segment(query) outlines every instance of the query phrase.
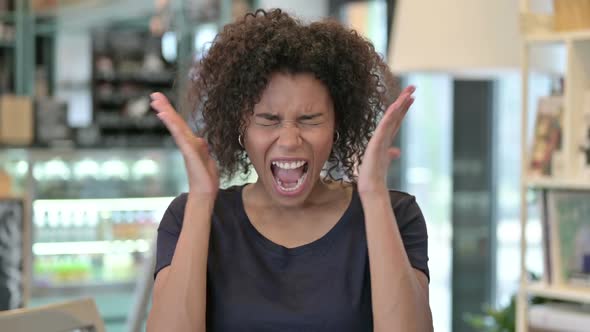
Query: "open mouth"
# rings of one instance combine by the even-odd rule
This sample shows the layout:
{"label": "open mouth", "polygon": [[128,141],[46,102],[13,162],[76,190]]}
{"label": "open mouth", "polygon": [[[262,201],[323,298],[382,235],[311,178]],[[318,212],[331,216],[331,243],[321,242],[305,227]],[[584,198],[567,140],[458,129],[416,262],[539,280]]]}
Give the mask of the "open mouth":
{"label": "open mouth", "polygon": [[299,160],[281,161],[277,160],[271,162],[271,169],[276,186],[281,192],[293,194],[297,192],[302,188],[307,176],[308,164],[306,160]]}

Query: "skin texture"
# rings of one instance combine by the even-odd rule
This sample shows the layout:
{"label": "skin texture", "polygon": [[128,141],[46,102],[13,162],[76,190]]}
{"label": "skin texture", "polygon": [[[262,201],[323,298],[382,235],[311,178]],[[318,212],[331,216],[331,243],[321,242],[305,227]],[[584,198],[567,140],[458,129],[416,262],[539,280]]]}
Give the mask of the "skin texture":
{"label": "skin texture", "polygon": [[399,93],[399,87],[388,67],[371,43],[334,21],[314,22],[307,26],[279,10],[267,12],[260,11],[248,15],[242,20],[225,26],[209,49],[206,57],[193,67],[188,91],[189,101],[185,112],[192,113],[196,108],[199,113],[197,125],[199,135],[206,138],[211,152],[218,162],[221,175],[225,177],[248,172],[250,160],[238,141],[239,134],[244,135],[247,122],[267,86],[273,73],[310,73],[323,83],[332,98],[336,128],[340,137],[330,153],[329,159],[348,180],[356,181],[355,171],[374,129],[378,118]]}
{"label": "skin texture", "polygon": [[[331,152],[334,135],[334,114],[332,102],[329,93],[323,84],[310,74],[286,74],[279,73],[272,75],[268,86],[249,119],[244,138],[245,149],[259,177],[258,181],[251,190],[263,201],[286,208],[292,207],[299,208],[305,203],[313,190],[319,191],[314,196],[321,196],[321,192],[326,189],[321,186],[317,186],[313,183],[318,180],[322,169]],[[274,184],[275,180],[270,168],[272,159],[287,160],[291,158],[306,160],[308,167],[303,193],[295,197],[285,197],[276,191]]]}
{"label": "skin texture", "polygon": [[[334,111],[330,95],[324,84],[309,73],[294,74],[276,73],[271,76],[269,84],[249,119],[244,138],[245,149],[259,176],[258,181],[244,189],[243,198],[246,211],[251,222],[261,234],[274,242],[287,247],[295,247],[309,243],[322,237],[336,224],[348,206],[353,188],[337,183],[328,186],[320,181],[320,172],[329,156],[333,145],[334,135]],[[270,168],[271,160],[289,158],[303,159],[308,162],[307,178],[301,193],[295,196],[285,196],[276,190],[274,176]]]}
{"label": "skin texture", "polygon": [[[184,158],[189,180],[189,192],[182,229],[171,265],[161,270],[155,281],[152,308],[148,318],[147,331],[205,331],[207,252],[213,203],[217,194],[220,175],[233,174],[240,167],[252,163],[259,176],[259,181],[244,187],[243,198],[246,212],[253,225],[267,238],[285,247],[295,247],[319,239],[334,226],[350,202],[352,187],[344,182],[323,183],[320,179],[320,171],[326,162],[336,155],[348,157],[341,160],[342,172],[354,181],[355,165],[359,165],[357,186],[364,211],[369,255],[374,326],[376,331],[431,331],[432,323],[428,299],[428,282],[425,274],[411,267],[404,248],[391,205],[386,184],[386,172],[391,161],[399,156],[400,150],[390,146],[413,100],[413,87],[407,87],[387,109],[377,125],[374,121],[387,94],[378,88],[385,86],[377,77],[362,74],[345,79],[331,71],[323,76],[312,70],[300,70],[313,61],[313,57],[292,68],[268,67],[260,89],[236,90],[232,84],[240,85],[241,80],[257,75],[257,69],[245,67],[243,75],[215,65],[218,56],[214,46],[204,66],[195,82],[214,82],[208,75],[214,72],[226,78],[216,78],[218,84],[200,86],[213,95],[200,105],[206,127],[199,132],[207,138],[194,133],[161,93],[152,94],[152,106],[173,136]],[[217,42],[221,44],[220,49],[236,43],[241,48],[240,40],[245,40],[241,33],[248,30],[288,33],[293,39],[299,28],[314,36],[310,31],[297,26],[297,22],[279,12],[273,12],[261,18],[257,14],[234,26],[226,27]],[[282,195],[274,186],[270,163],[274,158],[301,158],[308,162],[308,178],[303,190],[295,196]],[[363,54],[354,58],[360,68],[381,68],[371,61],[378,58],[362,39],[347,31],[345,36],[356,43],[349,44],[350,52]],[[329,25],[317,27],[317,34],[326,37],[327,49],[338,47],[343,29]],[[353,96],[338,94],[337,80],[348,81]],[[234,117],[231,123],[216,117],[221,114]],[[238,143],[237,136],[243,132],[244,151]],[[355,99],[373,99],[373,103],[354,103]],[[268,35],[269,49],[278,47]],[[340,138],[335,144],[335,130],[339,130]],[[234,90],[240,92],[234,100],[230,96]],[[226,95],[226,105],[216,99]],[[227,67],[231,67],[234,60],[228,58]],[[299,55],[297,48],[287,50]]]}

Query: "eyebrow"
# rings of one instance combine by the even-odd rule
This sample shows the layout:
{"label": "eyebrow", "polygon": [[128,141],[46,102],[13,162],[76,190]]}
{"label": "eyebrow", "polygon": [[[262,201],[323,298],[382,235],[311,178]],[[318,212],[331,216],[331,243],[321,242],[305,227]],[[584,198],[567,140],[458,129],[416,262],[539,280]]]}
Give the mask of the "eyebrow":
{"label": "eyebrow", "polygon": [[[258,118],[262,118],[270,120],[275,120],[280,118],[277,114],[262,112],[264,113],[258,113],[254,115],[254,116]],[[300,116],[299,119],[303,119],[307,120],[314,119],[320,117],[324,115],[324,113],[315,113],[311,114],[308,114]]]}
{"label": "eyebrow", "polygon": [[277,114],[267,113],[258,113],[254,115],[254,116],[258,118],[263,118],[269,120],[274,120],[279,119],[279,116]]}

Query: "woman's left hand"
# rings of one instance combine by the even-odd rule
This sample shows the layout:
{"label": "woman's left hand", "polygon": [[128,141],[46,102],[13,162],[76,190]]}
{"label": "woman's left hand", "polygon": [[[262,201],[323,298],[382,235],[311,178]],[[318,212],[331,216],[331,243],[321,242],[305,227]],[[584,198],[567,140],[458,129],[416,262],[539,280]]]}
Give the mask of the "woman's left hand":
{"label": "woman's left hand", "polygon": [[409,108],[412,104],[414,100],[412,95],[415,90],[415,86],[410,86],[405,88],[395,102],[389,106],[379,123],[373,135],[368,144],[360,166],[358,180],[358,189],[360,194],[382,193],[388,190],[386,181],[387,171],[392,160],[397,159],[400,155],[400,149],[390,146],[394,139]]}

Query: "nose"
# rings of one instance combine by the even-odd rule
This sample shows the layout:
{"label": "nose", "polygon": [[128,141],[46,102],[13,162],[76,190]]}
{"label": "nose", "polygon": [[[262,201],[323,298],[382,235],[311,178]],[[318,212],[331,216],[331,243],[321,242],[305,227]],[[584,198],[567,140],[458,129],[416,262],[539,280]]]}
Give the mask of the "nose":
{"label": "nose", "polygon": [[285,123],[279,130],[278,146],[286,150],[293,150],[297,148],[301,145],[302,141],[300,134],[300,130],[297,125],[293,124],[290,125]]}

